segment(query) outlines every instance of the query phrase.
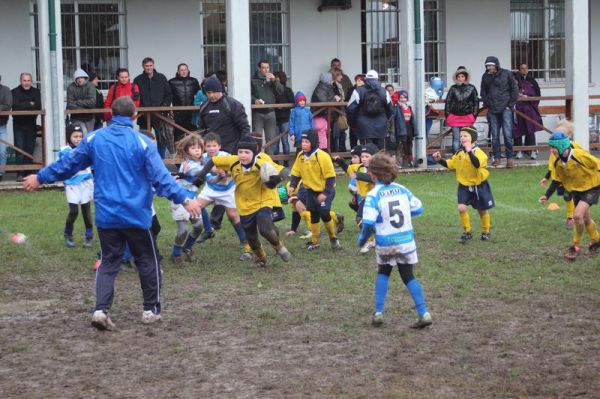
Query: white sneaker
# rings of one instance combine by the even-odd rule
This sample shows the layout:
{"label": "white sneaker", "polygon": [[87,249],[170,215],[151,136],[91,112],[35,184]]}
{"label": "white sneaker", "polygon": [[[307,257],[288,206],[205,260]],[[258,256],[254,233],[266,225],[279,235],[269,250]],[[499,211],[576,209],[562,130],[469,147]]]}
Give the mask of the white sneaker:
{"label": "white sneaker", "polygon": [[239,260],[241,261],[245,261],[253,259],[253,255],[249,252],[245,252],[240,256]]}
{"label": "white sneaker", "polygon": [[155,314],[152,310],[148,310],[143,312],[142,317],[142,323],[145,324],[150,324],[161,321],[162,318],[160,314]]}
{"label": "white sneaker", "polygon": [[361,248],[359,252],[362,254],[366,254],[367,253],[373,248],[374,248],[374,244],[370,241],[367,241]]}
{"label": "white sneaker", "polygon": [[91,324],[99,330],[115,330],[116,328],[115,324],[113,323],[105,312],[101,310],[96,310],[93,314]]}
{"label": "white sneaker", "polygon": [[530,158],[532,159],[530,160],[536,160],[538,155],[538,151],[532,151],[531,154]]}
{"label": "white sneaker", "polygon": [[412,325],[411,328],[418,329],[422,329],[432,324],[432,318],[430,313],[426,312],[424,315],[418,318],[417,322]]}
{"label": "white sneaker", "polygon": [[377,312],[373,314],[372,321],[372,326],[377,327],[381,326],[383,323],[383,313],[381,312]]}
{"label": "white sneaker", "polygon": [[282,246],[277,252],[277,253],[285,263],[291,260],[292,256],[291,254],[285,246]]}
{"label": "white sneaker", "polygon": [[523,154],[522,151],[518,151],[515,157],[517,159],[521,159],[523,158]]}

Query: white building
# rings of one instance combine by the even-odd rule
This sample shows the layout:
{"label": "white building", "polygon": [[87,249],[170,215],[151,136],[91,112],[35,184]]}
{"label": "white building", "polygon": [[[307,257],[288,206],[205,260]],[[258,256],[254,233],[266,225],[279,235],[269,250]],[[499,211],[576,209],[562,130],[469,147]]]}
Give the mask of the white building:
{"label": "white building", "polygon": [[[503,67],[515,69],[517,62],[526,61],[542,87],[542,95],[563,95],[572,91],[565,86],[575,85],[576,103],[587,96],[600,94],[600,25],[591,23],[600,19],[600,0],[402,0],[344,0],[340,1],[302,0],[191,0],[0,0],[0,73],[4,86],[16,87],[20,72],[29,71],[48,95],[44,107],[49,110],[48,100],[61,94],[51,93],[43,78],[49,69],[48,50],[43,50],[49,37],[43,34],[49,24],[37,16],[52,14],[51,4],[60,2],[60,25],[57,30],[62,43],[62,51],[58,56],[58,85],[67,86],[75,69],[81,66],[98,73],[105,81],[103,88],[107,88],[117,67],[128,67],[133,77],[141,72],[141,60],[147,56],[154,57],[158,71],[172,78],[179,63],[187,62],[193,76],[200,77],[210,71],[227,70],[232,94],[249,106],[249,78],[259,59],[269,59],[273,70],[284,70],[289,76],[289,86],[310,96],[321,72],[328,70],[330,60],[335,57],[341,59],[344,71],[350,77],[374,68],[379,71],[382,81],[415,92],[414,27],[414,4],[423,4],[424,78],[441,75],[449,86],[448,78],[460,64],[472,71],[473,83],[479,87],[485,56],[496,55]],[[52,160],[53,152],[65,142],[60,134],[47,142],[46,155]],[[580,116],[573,115],[578,126],[587,126],[587,103]],[[327,3],[352,4],[349,9],[317,9]],[[569,55],[573,44],[577,62],[571,64]],[[47,126],[60,126],[57,121],[47,118]],[[583,56],[576,43],[587,43]],[[231,6],[226,14],[225,3]],[[228,44],[231,57],[227,60]]]}

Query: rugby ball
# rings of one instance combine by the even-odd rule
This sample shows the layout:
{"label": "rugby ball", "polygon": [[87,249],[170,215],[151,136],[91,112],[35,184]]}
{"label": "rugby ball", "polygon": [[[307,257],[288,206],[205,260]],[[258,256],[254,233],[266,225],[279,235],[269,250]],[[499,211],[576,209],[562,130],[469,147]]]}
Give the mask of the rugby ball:
{"label": "rugby ball", "polygon": [[266,162],[261,165],[260,166],[260,171],[259,169],[260,177],[262,182],[265,183],[269,181],[271,176],[274,176],[279,174],[279,170],[272,164],[268,162]]}
{"label": "rugby ball", "polygon": [[11,236],[11,242],[15,244],[25,244],[27,241],[27,236],[22,233],[16,233]]}

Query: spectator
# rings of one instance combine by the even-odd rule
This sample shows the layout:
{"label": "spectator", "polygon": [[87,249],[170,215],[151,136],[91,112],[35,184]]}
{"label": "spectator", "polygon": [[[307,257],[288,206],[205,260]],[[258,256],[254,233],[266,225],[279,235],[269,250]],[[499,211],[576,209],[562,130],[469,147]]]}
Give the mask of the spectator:
{"label": "spectator", "polygon": [[306,98],[302,92],[298,91],[295,95],[295,99],[294,100],[295,106],[291,111],[289,123],[289,134],[290,138],[294,143],[296,150],[296,155],[301,151],[302,137],[303,132],[314,128],[314,124],[312,112],[310,111],[309,107],[306,107]]}
{"label": "spectator", "polygon": [[[320,74],[319,82],[315,88],[311,97],[311,103],[328,102],[336,102],[341,100],[341,96],[336,93],[333,84],[333,75],[329,72],[325,72]],[[329,121],[321,114],[314,117],[314,126],[318,133],[319,141],[319,148],[323,149],[327,149],[330,143],[333,150],[333,141],[329,143]]]}
{"label": "spectator", "polygon": [[[190,76],[190,72],[187,64],[182,63],[178,65],[177,72],[174,78],[170,79],[169,82],[172,94],[172,102],[173,106],[191,106],[194,102],[194,97],[201,88],[197,79]],[[192,122],[193,112],[191,111],[178,111],[174,113],[174,120],[179,125],[190,131],[195,130],[195,127]],[[174,128],[174,139],[177,143],[184,135],[184,132],[177,128]]]}
{"label": "spectator", "polygon": [[[252,77],[251,82],[251,94],[253,103],[258,105],[263,104],[272,104],[276,103],[276,94],[283,94],[284,88],[275,76],[270,71],[270,66],[268,60],[262,60],[258,62],[258,68]],[[264,143],[268,142],[276,135],[276,118],[274,108],[264,108],[258,109],[252,111],[253,125],[253,130],[258,134],[264,136]],[[276,146],[272,146],[265,148],[265,152],[269,155],[274,155]]]}
{"label": "spectator", "polygon": [[161,294],[162,276],[159,257],[154,236],[151,232],[153,187],[158,195],[168,198],[178,204],[183,204],[189,214],[198,218],[200,211],[199,204],[188,197],[186,189],[179,187],[162,162],[153,143],[148,139],[132,129],[136,111],[133,101],[128,97],[120,97],[112,103],[113,124],[83,139],[73,151],[44,168],[36,175],[28,176],[22,185],[25,190],[34,191],[42,184],[67,179],[80,170],[92,166],[94,173],[95,220],[101,247],[101,263],[96,273],[96,303],[91,324],[99,330],[114,330],[115,326],[108,316],[114,297],[114,282],[121,265],[126,244],[128,244],[138,267],[143,297],[142,323],[147,324],[161,321]]}
{"label": "spectator", "polygon": [[[131,98],[137,109],[140,105],[140,97],[139,88],[136,84],[131,82],[129,72],[127,68],[119,68],[116,73],[117,82],[111,85],[108,91],[106,101],[105,99],[104,108],[110,110],[113,102],[118,98],[123,96],[127,96]],[[108,122],[111,120],[112,114],[109,112],[104,112],[104,120]]]}
{"label": "spectator", "polygon": [[[347,120],[344,114],[340,114],[337,112],[332,112],[332,143],[331,150],[334,152],[346,152],[346,129],[341,129],[339,122],[341,117],[345,123]],[[344,101],[345,96],[345,92],[342,84],[343,80],[343,74],[341,69],[335,68],[332,73],[334,91],[336,95],[336,100],[339,96],[338,102]],[[342,112],[346,111],[343,106],[337,109]]]}
{"label": "spectator", "polygon": [[[138,86],[140,94],[140,107],[165,107],[171,105],[172,93],[165,75],[157,72],[154,66],[154,59],[147,57],[142,60],[143,72],[134,79],[134,83]],[[167,149],[171,155],[175,155],[174,139],[172,127],[160,119],[155,117],[151,117],[151,126],[147,126],[147,121],[145,116],[138,118],[137,122],[141,129],[150,130],[154,128],[157,141],[158,152],[164,159]]]}
{"label": "spectator", "polygon": [[[513,131],[514,146],[523,146],[523,136],[525,136],[525,146],[536,146],[536,141],[535,132],[541,130],[539,126],[529,121],[517,114],[514,120]],[[539,97],[541,93],[538,83],[529,73],[528,65],[525,63],[521,63],[517,72],[515,73],[520,99],[525,99],[528,97]],[[539,101],[520,101],[515,105],[516,110],[524,114],[531,119],[542,125],[542,118],[539,109]],[[529,155],[531,159],[537,159],[537,151],[527,151],[525,155]],[[518,151],[515,158],[520,159],[523,155],[522,151]]]}
{"label": "spectator", "polygon": [[460,128],[474,125],[477,115],[479,106],[479,102],[477,90],[470,82],[470,75],[464,66],[459,66],[454,74],[453,79],[455,84],[450,87],[445,102],[445,110],[446,124],[452,128],[452,146],[453,152],[459,151],[460,143]]}
{"label": "spectator", "polygon": [[[287,86],[287,77],[286,72],[280,71],[275,73],[275,75],[284,88],[284,92],[280,94],[276,93],[276,103],[281,104],[285,104],[294,103],[294,94],[291,88]],[[275,110],[277,127],[276,134],[278,135],[288,131],[291,108],[279,108]],[[288,135],[284,135],[280,140],[282,146],[283,154],[290,154],[290,148]],[[276,145],[275,151],[275,155],[279,155],[279,145]],[[283,163],[287,166],[288,162],[286,161]]]}
{"label": "spectator", "polygon": [[487,108],[487,115],[492,141],[493,156],[494,158],[492,165],[496,167],[501,164],[501,147],[499,133],[500,127],[502,127],[507,161],[506,167],[510,168],[514,166],[513,155],[513,139],[512,135],[513,115],[513,109],[518,99],[518,87],[513,75],[510,71],[500,68],[498,57],[488,56],[485,62],[486,72],[482,75],[480,95],[483,101],[483,105]]}
{"label": "spectator", "polygon": [[395,90],[393,85],[391,84],[387,84],[385,87],[385,89],[391,97],[393,94]]}
{"label": "spectator", "polygon": [[349,119],[355,123],[358,137],[362,144],[375,143],[380,150],[384,148],[385,140],[387,133],[387,122],[392,114],[391,98],[385,89],[381,87],[378,77],[378,73],[373,70],[369,70],[366,76],[365,84],[357,88],[353,93],[346,110]]}
{"label": "spectator", "polygon": [[338,58],[333,58],[330,63],[330,68],[329,72],[332,73],[335,69],[339,69],[342,73],[342,77],[340,82],[342,86],[345,96],[341,101],[349,101],[353,86],[351,79],[347,75],[343,73],[343,70],[341,62]]}
{"label": "spectator", "polygon": [[[89,80],[92,84],[94,86],[96,98],[96,102],[94,108],[99,109],[104,108],[104,99],[102,94],[100,90],[98,89],[100,77],[94,72],[89,72]],[[95,113],[94,116],[94,126],[93,130],[99,129],[99,128],[103,127],[103,113]]]}
{"label": "spectator", "polygon": [[[349,135],[350,145],[351,148],[355,148],[358,143],[358,139],[356,133],[356,124],[352,120],[348,119],[348,122],[350,129]],[[362,74],[357,74],[354,78],[355,84],[351,88],[348,94],[350,99],[357,87],[363,86],[365,81],[365,76]]]}
{"label": "spectator", "polygon": [[[0,84],[0,111],[10,111],[12,107],[12,94],[10,89],[6,86]],[[9,117],[8,115],[2,115],[0,118],[0,140],[6,141],[7,129],[7,125]],[[6,166],[6,145],[0,141],[0,167]],[[0,169],[0,181],[2,181],[5,171],[2,169]],[[1,81],[1,75],[0,77],[0,83]]]}
{"label": "spectator", "polygon": [[[67,109],[72,110],[93,109],[96,105],[96,91],[94,86],[89,80],[88,74],[82,69],[77,69],[74,73],[74,80],[67,88]],[[94,130],[95,120],[94,115],[90,113],[85,114],[71,114],[70,119],[71,123],[79,125],[84,132],[84,135]]]}
{"label": "spectator", "polygon": [[200,128],[209,130],[218,134],[221,138],[222,150],[231,153],[235,153],[239,140],[242,136],[250,133],[250,127],[244,107],[240,102],[225,94],[223,86],[216,75],[211,75],[204,83],[204,87],[208,100],[200,109]]}
{"label": "spectator", "polygon": [[[32,75],[29,73],[21,73],[20,78],[20,85],[12,89],[13,111],[32,111],[41,109],[41,97],[40,90],[32,86]],[[36,125],[37,115],[24,115],[22,116],[13,116],[13,127],[14,145],[18,148],[27,153],[33,155],[35,149],[36,137]],[[27,160],[23,154],[16,152],[16,164],[21,165],[32,164],[32,162]],[[21,170],[17,172],[17,181],[22,181],[24,177],[30,174],[30,171]]]}

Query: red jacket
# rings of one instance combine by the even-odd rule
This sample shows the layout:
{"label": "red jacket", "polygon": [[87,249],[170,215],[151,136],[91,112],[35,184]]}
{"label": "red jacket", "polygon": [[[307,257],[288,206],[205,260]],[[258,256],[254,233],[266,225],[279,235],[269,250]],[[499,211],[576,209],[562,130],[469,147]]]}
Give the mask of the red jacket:
{"label": "red jacket", "polygon": [[[105,109],[111,109],[112,103],[116,98],[124,96],[129,96],[133,100],[137,109],[140,105],[140,95],[138,86],[130,82],[124,85],[117,82],[117,83],[111,85],[108,91],[104,106]],[[108,122],[112,116],[111,112],[106,112],[104,115],[104,120]]]}

